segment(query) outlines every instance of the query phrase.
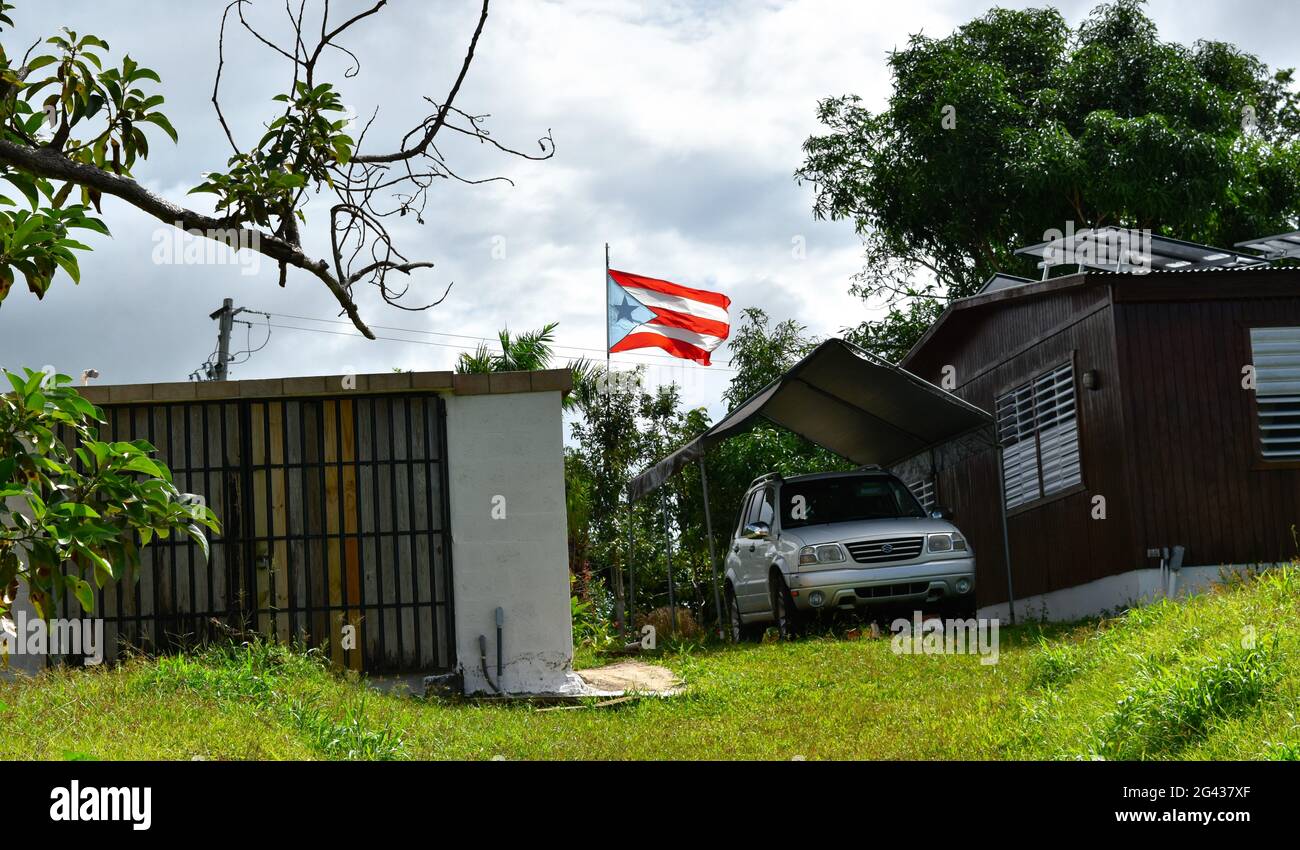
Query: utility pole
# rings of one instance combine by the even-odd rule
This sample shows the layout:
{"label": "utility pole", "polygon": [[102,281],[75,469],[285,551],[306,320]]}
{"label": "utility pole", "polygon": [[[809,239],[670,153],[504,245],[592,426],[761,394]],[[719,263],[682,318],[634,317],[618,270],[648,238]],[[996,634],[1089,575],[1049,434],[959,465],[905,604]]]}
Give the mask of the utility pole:
{"label": "utility pole", "polygon": [[[250,322],[234,318],[242,313],[258,314],[266,317],[266,337],[261,346],[237,352],[232,356],[250,355],[262,350],[269,343],[272,327],[270,320],[272,314],[245,307],[234,308],[232,298],[224,298],[222,307],[210,314],[210,319],[218,320],[218,343],[214,363],[211,356],[188,376],[194,381],[223,381],[228,379],[228,365],[233,360],[230,350],[230,342],[233,326],[236,322],[252,327]],[[245,357],[239,363],[244,362],[249,358]]]}
{"label": "utility pole", "polygon": [[221,308],[210,314],[210,318],[219,320],[219,332],[217,361],[212,373],[212,379],[222,381],[227,379],[227,364],[229,360],[229,346],[234,317],[237,313],[242,312],[243,308],[233,309],[233,299],[225,298]]}

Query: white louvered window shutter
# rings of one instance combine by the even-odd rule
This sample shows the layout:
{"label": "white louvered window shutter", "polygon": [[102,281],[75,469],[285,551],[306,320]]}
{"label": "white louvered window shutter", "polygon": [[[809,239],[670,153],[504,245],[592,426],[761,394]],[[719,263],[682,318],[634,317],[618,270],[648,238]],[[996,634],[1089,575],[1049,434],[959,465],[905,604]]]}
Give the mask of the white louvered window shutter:
{"label": "white louvered window shutter", "polygon": [[1040,461],[1042,472],[1043,495],[1049,495],[1067,489],[1081,482],[1081,475],[1073,364],[1067,364],[1041,377],[1034,382]]}
{"label": "white louvered window shutter", "polygon": [[1032,385],[1025,385],[998,398],[996,405],[1000,441],[1003,445],[1002,462],[1007,507],[1014,507],[1039,497],[1041,490],[1037,462],[1037,451],[1033,423]]}
{"label": "white louvered window shutter", "polygon": [[1003,446],[1002,463],[1007,508],[1012,508],[1067,489],[1081,482],[1078,424],[1073,364],[1064,364],[999,397],[996,402],[999,436]]}
{"label": "white louvered window shutter", "polygon": [[1300,327],[1251,328],[1250,337],[1254,369],[1261,454],[1267,460],[1300,460]]}
{"label": "white louvered window shutter", "polygon": [[933,479],[927,478],[908,483],[908,487],[927,512],[934,510],[936,504],[935,489],[935,484]]}

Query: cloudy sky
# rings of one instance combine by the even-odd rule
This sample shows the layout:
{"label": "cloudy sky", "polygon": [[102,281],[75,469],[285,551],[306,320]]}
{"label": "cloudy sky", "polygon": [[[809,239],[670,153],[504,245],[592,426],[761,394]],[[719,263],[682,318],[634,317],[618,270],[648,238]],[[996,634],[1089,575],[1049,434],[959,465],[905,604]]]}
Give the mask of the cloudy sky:
{"label": "cloudy sky", "polygon": [[[274,266],[156,264],[170,231],[120,201],[104,199],[104,217],[114,237],[92,239],[79,287],[62,275],[41,303],[18,284],[0,308],[0,365],[56,366],[70,375],[94,366],[106,383],[184,380],[214,348],[216,326],[207,316],[228,296],[241,306],[276,314],[267,345],[231,370],[234,378],[450,368],[459,351],[504,326],[520,331],[558,320],[562,356],[600,356],[603,349],[603,248],[610,242],[614,267],[728,293],[734,311],[758,305],[776,319],[794,318],[822,337],[867,317],[867,306],[847,293],[861,250],[850,225],[812,220],[810,188],[792,180],[819,98],[852,91],[878,107],[889,93],[885,54],[917,31],[939,36],[990,7],[984,2],[628,2],[624,0],[517,0],[494,3],[477,57],[456,106],[490,115],[494,137],[529,151],[549,128],[557,156],[542,164],[509,158],[477,145],[448,143],[443,151],[465,177],[508,176],[516,185],[438,186],[421,226],[409,221],[395,232],[406,255],[438,263],[412,279],[412,300],[454,286],[443,305],[423,313],[403,313],[358,290],[363,315],[385,340],[366,341],[338,321],[336,304],[316,279],[300,271],[280,290]],[[159,73],[179,145],[152,134],[153,157],[135,168],[138,181],[173,200],[204,208],[204,196],[184,196],[204,171],[222,168],[229,153],[210,102],[216,56],[216,33],[224,2],[20,1],[3,43],[11,55],[61,27],[95,34]],[[425,114],[422,97],[443,98],[474,24],[477,3],[399,0],[356,29],[346,43],[362,60],[361,73],[349,81],[332,68],[347,103],[362,117],[381,107],[366,150],[388,149]],[[1297,65],[1292,4],[1281,0],[1157,0],[1148,7],[1165,37],[1187,42],[1207,36],[1236,42],[1274,67]],[[224,107],[237,136],[251,146],[271,111],[270,98],[287,87],[285,63],[244,35],[228,34]],[[617,355],[616,362],[652,364],[650,382],[678,381],[688,403],[720,412],[717,398],[729,375],[723,350],[712,369],[676,366],[664,356]],[[251,16],[271,34],[284,34],[284,4],[258,1]],[[304,236],[308,249],[325,256],[324,211],[311,206]],[[255,328],[237,327],[236,350],[263,343],[266,318],[254,315]],[[1057,4],[1074,25],[1093,4],[1069,0]],[[370,4],[334,2],[339,19]]]}

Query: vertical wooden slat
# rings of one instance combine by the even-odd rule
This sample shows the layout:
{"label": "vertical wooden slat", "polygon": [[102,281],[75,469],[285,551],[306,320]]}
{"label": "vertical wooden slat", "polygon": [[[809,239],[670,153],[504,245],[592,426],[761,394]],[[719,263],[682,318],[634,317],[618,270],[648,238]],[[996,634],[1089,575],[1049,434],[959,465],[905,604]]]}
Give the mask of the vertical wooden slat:
{"label": "vertical wooden slat", "polygon": [[275,631],[278,640],[286,643],[292,638],[288,613],[284,613],[289,607],[289,553],[286,539],[288,532],[286,497],[287,490],[284,467],[285,451],[283,442],[284,426],[284,403],[276,401],[267,404],[266,429],[269,439],[269,455],[268,459],[271,491],[271,503],[268,518],[268,534],[274,538],[271,548],[273,555],[271,570],[273,578],[273,606],[277,612],[274,617]]}
{"label": "vertical wooden slat", "polygon": [[[323,458],[325,479],[324,522],[327,535],[326,554],[326,602],[332,608],[342,604],[341,577],[343,568],[340,535],[339,509],[341,504],[340,473],[337,464],[339,456],[339,436],[337,420],[339,400],[326,400],[323,405],[324,446]],[[332,663],[340,668],[346,664],[340,641],[341,627],[343,620],[341,611],[330,610],[328,638]]]}
{"label": "vertical wooden slat", "polygon": [[360,545],[358,537],[358,485],[354,401],[349,398],[340,400],[339,419],[343,493],[342,498],[344,545],[344,595],[347,607],[342,621],[351,627],[356,644],[345,660],[348,667],[360,671],[363,667],[363,616],[359,606],[361,578],[360,571]]}

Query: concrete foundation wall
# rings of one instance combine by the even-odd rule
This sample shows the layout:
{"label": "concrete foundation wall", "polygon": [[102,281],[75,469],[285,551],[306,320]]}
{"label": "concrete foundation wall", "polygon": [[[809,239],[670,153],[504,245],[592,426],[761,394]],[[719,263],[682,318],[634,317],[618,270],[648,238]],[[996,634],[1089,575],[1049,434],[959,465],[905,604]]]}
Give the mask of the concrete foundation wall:
{"label": "concrete foundation wall", "polygon": [[[1182,598],[1205,590],[1219,581],[1224,572],[1242,573],[1249,567],[1238,565],[1224,566],[1185,566],[1175,572],[1163,571],[1158,568],[1140,569],[1114,575],[1073,587],[1016,600],[1015,609],[1018,621],[1039,620],[1066,622],[1118,611],[1132,606],[1151,602],[1163,597]],[[1009,620],[1009,607],[1005,602],[979,609],[979,617]]]}
{"label": "concrete foundation wall", "polygon": [[467,693],[492,691],[480,664],[479,635],[487,637],[488,673],[496,681],[496,608],[504,608],[504,668],[499,687],[509,693],[557,692],[568,685],[573,655],[568,576],[567,532],[560,391],[507,394],[449,396],[446,400],[456,651]]}

